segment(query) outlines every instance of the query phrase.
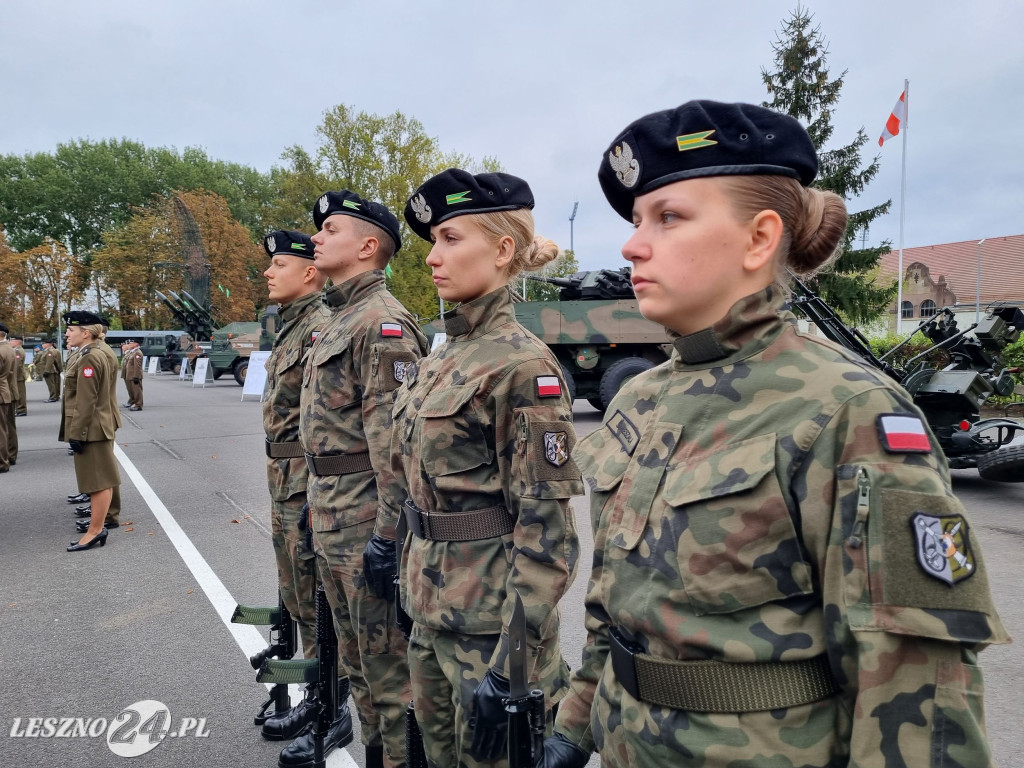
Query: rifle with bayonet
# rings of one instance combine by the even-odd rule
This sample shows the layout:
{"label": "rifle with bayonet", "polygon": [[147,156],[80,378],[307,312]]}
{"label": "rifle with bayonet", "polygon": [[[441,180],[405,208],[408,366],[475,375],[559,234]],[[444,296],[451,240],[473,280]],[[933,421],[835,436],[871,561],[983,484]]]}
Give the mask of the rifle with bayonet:
{"label": "rifle with bayonet", "polygon": [[[270,625],[267,647],[249,658],[253,669],[260,670],[268,658],[275,658],[285,660],[291,659],[297,651],[296,625],[279,592],[279,603],[277,607],[236,606],[230,620],[233,623],[255,625]],[[263,704],[254,718],[254,724],[261,725],[271,716],[284,713],[290,706],[287,684],[276,684],[271,687],[268,699]],[[273,713],[267,713],[271,706],[275,707]]]}
{"label": "rifle with bayonet", "polygon": [[516,590],[514,609],[508,626],[509,648],[509,688],[510,694],[505,707],[508,717],[508,756],[510,768],[534,768],[543,753],[543,744],[545,728],[545,697],[542,690],[528,688],[528,650],[526,636],[526,623],[525,610],[520,594]]}

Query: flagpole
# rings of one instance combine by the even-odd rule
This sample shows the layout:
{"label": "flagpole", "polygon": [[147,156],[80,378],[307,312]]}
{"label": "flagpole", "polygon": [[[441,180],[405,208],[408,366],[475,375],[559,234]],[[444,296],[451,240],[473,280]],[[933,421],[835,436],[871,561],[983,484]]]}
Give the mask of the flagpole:
{"label": "flagpole", "polygon": [[903,284],[904,278],[903,257],[905,209],[906,161],[906,154],[907,136],[909,125],[909,80],[905,78],[904,93],[904,119],[901,127],[903,135],[900,209],[899,251],[898,264],[898,290],[897,313],[897,335],[902,335],[903,331]]}

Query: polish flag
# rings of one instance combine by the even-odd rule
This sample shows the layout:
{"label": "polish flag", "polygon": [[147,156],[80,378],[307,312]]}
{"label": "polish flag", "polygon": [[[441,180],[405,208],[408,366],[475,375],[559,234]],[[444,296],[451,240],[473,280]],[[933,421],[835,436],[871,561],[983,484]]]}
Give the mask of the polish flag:
{"label": "polish flag", "polygon": [[885,414],[878,416],[878,430],[883,447],[890,452],[931,452],[931,444],[923,424],[919,418],[900,414]]}
{"label": "polish flag", "polygon": [[541,376],[536,379],[537,390],[540,397],[545,397],[560,396],[561,392],[560,383],[558,377],[554,376]]}
{"label": "polish flag", "polygon": [[897,135],[906,119],[907,114],[905,96],[905,92],[903,92],[893,109],[888,119],[881,135],[878,140],[879,146],[883,146],[885,141]]}

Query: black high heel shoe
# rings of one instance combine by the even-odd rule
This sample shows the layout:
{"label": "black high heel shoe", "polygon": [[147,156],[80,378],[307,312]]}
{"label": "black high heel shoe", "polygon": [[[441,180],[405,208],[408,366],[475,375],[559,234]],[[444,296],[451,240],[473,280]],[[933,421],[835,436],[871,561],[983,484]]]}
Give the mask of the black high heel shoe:
{"label": "black high heel shoe", "polygon": [[108,533],[107,529],[103,529],[100,533],[93,537],[88,543],[84,544],[73,542],[66,548],[68,552],[87,550],[91,548],[98,543],[101,547],[105,545]]}

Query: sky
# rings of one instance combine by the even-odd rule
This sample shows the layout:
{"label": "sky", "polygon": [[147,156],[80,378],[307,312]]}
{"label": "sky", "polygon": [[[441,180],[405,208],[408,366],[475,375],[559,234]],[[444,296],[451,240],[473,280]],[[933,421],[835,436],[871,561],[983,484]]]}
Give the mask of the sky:
{"label": "sky", "polygon": [[[3,0],[0,24],[0,154],[47,152],[72,139],[131,138],[150,146],[201,147],[212,157],[270,170],[295,143],[314,151],[317,127],[325,111],[340,103],[383,116],[398,110],[419,120],[444,150],[497,158],[507,171],[527,180],[535,193],[537,231],[565,247],[573,246],[582,269],[617,268],[631,227],[607,206],[596,178],[601,155],[620,130],[640,116],[697,98],[758,103],[767,98],[760,72],[774,67],[772,46],[797,0],[632,0],[465,1],[233,0]],[[971,4],[946,0],[803,0],[828,43],[830,76],[846,75],[834,121],[836,146],[849,143],[861,127],[869,134],[864,159],[880,155],[881,169],[852,211],[892,200],[891,212],[873,223],[867,242],[900,244],[902,136],[877,145],[885,121],[909,78],[904,247],[1024,234],[1021,212],[1024,149],[1014,126],[1024,115],[1024,51],[1018,38],[1024,26],[1024,4],[1016,0],[984,0]]]}

